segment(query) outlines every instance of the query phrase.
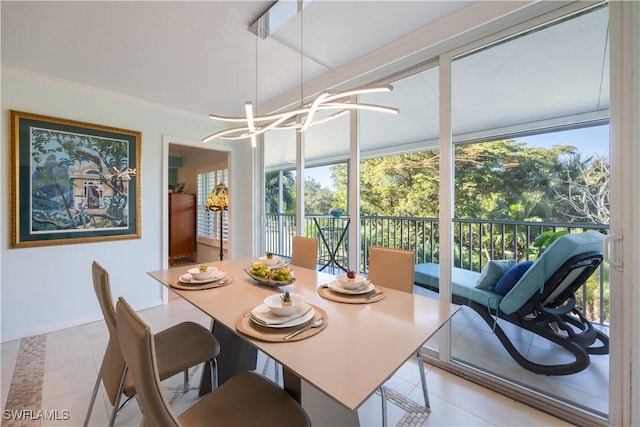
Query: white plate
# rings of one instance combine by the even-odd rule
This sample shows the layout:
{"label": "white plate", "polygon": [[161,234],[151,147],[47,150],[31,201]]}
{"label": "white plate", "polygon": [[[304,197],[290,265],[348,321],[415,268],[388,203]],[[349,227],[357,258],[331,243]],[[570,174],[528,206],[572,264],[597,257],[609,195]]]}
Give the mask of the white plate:
{"label": "white plate", "polygon": [[261,256],[257,259],[261,262],[267,266],[272,267],[280,264],[285,261],[279,256],[275,255],[274,254],[271,260],[270,260],[265,256]]}
{"label": "white plate", "polygon": [[272,269],[278,269],[287,266],[287,261],[283,259],[280,259],[277,263],[272,265],[268,265],[264,262],[263,258],[266,258],[264,257],[260,257],[260,262],[262,262],[267,268]]}
{"label": "white plate", "polygon": [[339,281],[336,280],[329,283],[328,286],[330,290],[340,293],[345,294],[354,295],[358,295],[368,293],[374,290],[375,288],[371,282],[367,281],[365,286],[363,288],[355,290],[349,290],[342,287]]}
{"label": "white plate", "polygon": [[209,278],[204,280],[200,280],[194,279],[190,273],[183,274],[179,277],[180,282],[187,284],[200,284],[211,283],[223,279],[226,275],[226,273],[221,271],[217,271],[213,276]]}
{"label": "white plate", "polygon": [[[266,304],[260,304],[251,311],[250,319],[258,325],[273,328],[286,328],[301,325],[313,319],[315,312],[313,308],[308,304],[304,303],[299,306],[298,311],[290,316],[291,320],[287,320],[283,317],[274,315]],[[256,321],[255,318],[256,318],[266,323],[264,324]],[[267,324],[272,322],[280,322],[282,323]],[[300,317],[295,317],[300,315],[306,313]]]}

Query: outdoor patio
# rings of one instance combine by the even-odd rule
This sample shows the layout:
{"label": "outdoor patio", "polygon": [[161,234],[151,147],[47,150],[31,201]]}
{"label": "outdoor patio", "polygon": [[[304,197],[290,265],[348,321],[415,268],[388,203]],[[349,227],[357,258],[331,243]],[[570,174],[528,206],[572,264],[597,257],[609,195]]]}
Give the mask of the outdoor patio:
{"label": "outdoor patio", "polygon": [[[506,351],[488,325],[472,310],[464,305],[452,319],[451,326],[451,349],[452,359],[456,362],[501,378],[514,384],[520,385],[533,391],[545,394],[572,406],[602,416],[608,413],[609,397],[609,355],[590,355],[591,363],[585,370],[571,375],[561,376],[549,376],[532,373],[518,365]],[[500,320],[499,323],[519,350],[532,359],[544,364],[566,363],[569,357],[565,350],[531,333]],[[428,348],[437,348],[440,336],[436,336],[426,344]],[[434,296],[431,291],[416,287],[415,292],[423,295]],[[602,330],[608,335],[608,326],[596,325]]]}
{"label": "outdoor patio", "polygon": [[[503,347],[489,326],[469,307],[463,306],[451,321],[451,349],[452,361],[499,378],[533,392],[547,395],[557,400],[598,416],[607,417],[609,400],[609,355],[591,355],[591,365],[582,371],[571,375],[549,376],[532,373],[516,363]],[[536,259],[525,251],[543,231],[567,230],[571,232],[592,231],[608,232],[608,227],[595,224],[540,222],[472,220],[454,220],[454,266],[479,272],[488,259]],[[362,216],[360,230],[362,250],[360,272],[366,274],[368,248],[373,245],[415,250],[417,263],[438,262],[438,219],[433,218],[368,217]],[[349,245],[348,234],[343,232],[348,223],[346,217],[308,216],[304,219],[306,235],[320,239],[319,269],[337,274],[347,267]],[[545,364],[566,363],[570,356],[564,349],[542,338],[499,319],[500,325],[520,352],[536,362]],[[608,267],[601,266],[590,279],[594,284],[589,291],[585,285],[578,292],[579,305],[588,307],[584,312],[594,326],[608,334]],[[282,256],[290,255],[292,238],[295,230],[295,215],[267,215],[267,250]],[[416,285],[413,292],[432,298],[439,298],[438,294]],[[437,334],[425,347],[437,352],[441,336]],[[337,263],[327,264],[333,258]]]}

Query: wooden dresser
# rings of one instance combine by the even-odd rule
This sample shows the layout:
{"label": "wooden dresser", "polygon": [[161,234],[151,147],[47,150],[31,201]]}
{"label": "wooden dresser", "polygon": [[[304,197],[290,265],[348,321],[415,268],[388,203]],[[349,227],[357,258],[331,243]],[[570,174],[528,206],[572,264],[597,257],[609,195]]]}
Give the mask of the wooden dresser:
{"label": "wooden dresser", "polygon": [[176,257],[183,256],[189,257],[193,262],[196,262],[197,243],[196,238],[197,228],[196,209],[196,195],[184,193],[169,193],[169,264],[172,265]]}

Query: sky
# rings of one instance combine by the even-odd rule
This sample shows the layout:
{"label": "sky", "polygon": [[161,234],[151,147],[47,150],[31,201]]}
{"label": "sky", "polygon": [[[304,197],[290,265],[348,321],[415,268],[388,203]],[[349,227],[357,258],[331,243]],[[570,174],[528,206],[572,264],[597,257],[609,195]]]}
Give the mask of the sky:
{"label": "sky", "polygon": [[573,145],[577,147],[581,153],[588,155],[592,154],[609,155],[609,125],[598,126],[576,129],[560,132],[556,132],[517,138],[518,141],[526,142],[530,145],[551,148],[555,145]]}
{"label": "sky", "polygon": [[[576,129],[559,132],[555,132],[515,138],[518,141],[525,142],[529,145],[547,148],[551,148],[555,145],[573,145],[577,147],[582,154],[589,155],[595,154],[608,156],[609,152],[609,126],[607,125],[589,127]],[[312,178],[318,182],[324,187],[331,187],[332,185],[330,166],[321,166],[307,169],[306,174],[307,178]]]}

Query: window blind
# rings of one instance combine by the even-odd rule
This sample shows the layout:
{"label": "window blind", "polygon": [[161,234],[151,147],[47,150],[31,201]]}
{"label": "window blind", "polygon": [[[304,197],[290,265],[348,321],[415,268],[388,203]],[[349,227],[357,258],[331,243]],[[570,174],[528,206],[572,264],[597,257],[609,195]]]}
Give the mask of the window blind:
{"label": "window blind", "polygon": [[[198,202],[197,211],[197,230],[198,236],[214,240],[219,239],[220,233],[219,229],[220,225],[218,213],[209,211],[205,207],[209,193],[214,189],[216,185],[220,183],[228,185],[228,169],[222,169],[220,170],[214,170],[198,174],[198,187],[197,198]],[[223,210],[223,241],[228,241],[228,213]]]}

